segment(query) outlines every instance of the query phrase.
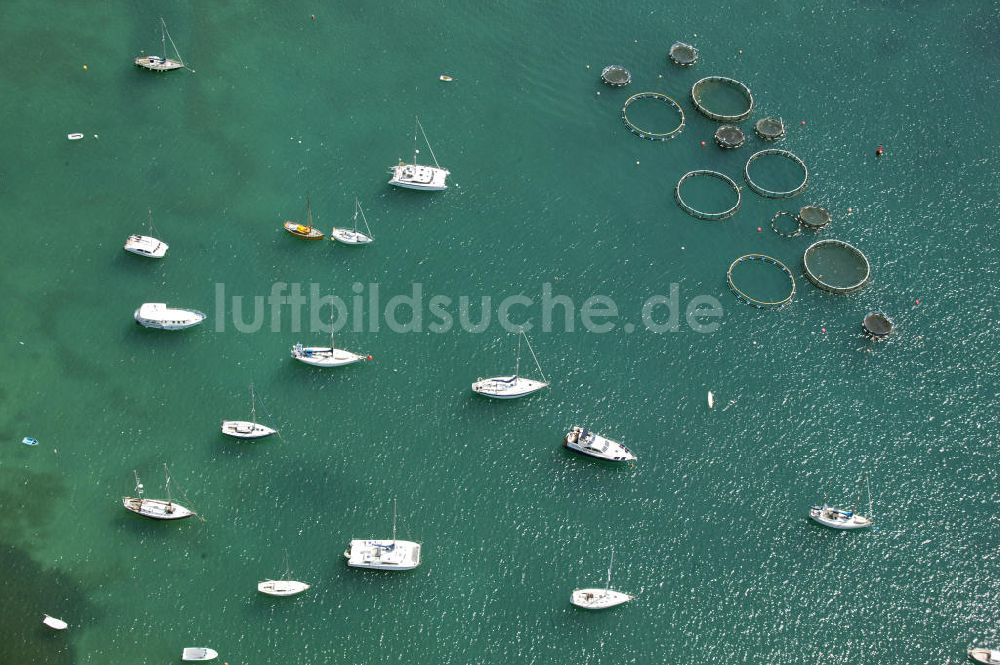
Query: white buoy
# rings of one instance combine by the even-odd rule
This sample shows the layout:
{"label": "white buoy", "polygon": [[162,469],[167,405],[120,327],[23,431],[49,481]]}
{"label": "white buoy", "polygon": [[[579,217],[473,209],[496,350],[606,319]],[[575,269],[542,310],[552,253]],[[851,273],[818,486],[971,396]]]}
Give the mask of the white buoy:
{"label": "white buoy", "polygon": [[708,408],[713,410],[715,401],[713,392],[712,391],[708,391],[707,396],[707,400]]}

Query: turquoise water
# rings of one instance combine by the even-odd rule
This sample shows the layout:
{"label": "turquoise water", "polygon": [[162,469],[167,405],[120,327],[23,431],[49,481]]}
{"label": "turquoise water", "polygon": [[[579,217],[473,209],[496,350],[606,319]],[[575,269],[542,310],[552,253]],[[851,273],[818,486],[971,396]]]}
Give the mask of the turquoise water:
{"label": "turquoise water", "polygon": [[[999,642],[994,107],[1000,18],[993,3],[64,4],[9,1],[1,7],[0,190],[5,211],[0,342],[0,551],[7,573],[0,660],[5,663],[156,663],[176,660],[183,646],[210,646],[224,663],[961,663],[965,648]],[[323,331],[295,331],[284,308],[274,332],[241,333],[216,306],[217,284],[230,296],[269,295],[276,281],[336,294],[350,304],[355,284],[378,284],[382,304],[420,284],[426,298],[525,295],[536,300],[548,285],[578,304],[596,293],[612,297],[621,312],[609,334],[571,331],[530,334],[552,389],[523,401],[494,403],[468,390],[476,378],[512,371],[516,341],[495,322],[483,332],[397,333],[368,326],[337,333],[337,346],[373,354],[374,362],[328,372],[293,364],[287,349],[296,341],[323,343]],[[801,253],[816,237],[780,238],[768,221],[779,210],[819,204],[834,214],[822,237],[841,238],[866,252],[874,267],[872,285],[845,299],[820,292],[801,279],[791,307],[772,313],[740,305],[727,290],[725,268],[740,254],[761,251],[801,272]],[[810,168],[810,189],[788,202],[762,199],[748,190],[735,218],[705,223],[685,215],[673,201],[673,184],[689,169],[717,169],[739,181],[751,152],[763,148],[750,124],[766,114],[784,118],[785,142]],[[711,142],[715,126],[691,107],[690,84],[707,74],[747,82],[758,110],[745,124],[744,149],[721,152]],[[346,569],[342,550],[352,537],[389,536],[392,497],[399,499],[399,536],[424,542],[424,564],[412,573],[389,575]],[[671,143],[647,142],[627,133],[620,106],[631,93],[662,91],[683,104],[686,130]],[[385,168],[409,154],[418,113],[442,165],[452,171],[449,192],[426,194],[387,187]],[[362,249],[304,243],[280,231],[281,220],[302,218],[306,193],[322,229],[349,223],[356,195],[364,206],[377,242]],[[162,464],[204,518],[176,524],[145,521],[121,509],[139,472],[151,497],[162,494]],[[851,503],[870,471],[877,529],[839,534],[813,525],[805,511],[823,497]],[[570,425],[580,423],[628,444],[640,457],[622,469],[571,456],[558,445]],[[131,322],[142,301],[201,308],[209,323],[182,333],[147,331]],[[603,581],[615,545],[614,587],[639,595],[633,604],[593,615],[568,603],[570,590]],[[139,49],[157,50],[162,16],[195,71],[158,75],[131,66]],[[256,387],[260,419],[281,429],[281,437],[241,445],[217,431],[221,418],[245,418]],[[641,329],[642,302],[677,285],[678,331],[657,334]],[[171,248],[162,263],[125,255],[126,235],[142,230],[147,208]],[[254,584],[282,572],[285,552],[295,576],[315,586],[295,599],[269,599]],[[899,334],[874,350],[860,337],[860,319],[872,308],[892,315]],[[722,305],[719,330],[695,333],[684,321],[684,308],[699,295]],[[677,39],[698,45],[702,59],[690,70],[667,65],[668,46]],[[613,91],[598,82],[602,66],[619,62],[632,70],[633,84]],[[66,633],[49,633],[39,623],[44,612],[70,622]],[[539,307],[513,309],[540,325]],[[716,392],[714,411],[705,408],[706,391]]]}

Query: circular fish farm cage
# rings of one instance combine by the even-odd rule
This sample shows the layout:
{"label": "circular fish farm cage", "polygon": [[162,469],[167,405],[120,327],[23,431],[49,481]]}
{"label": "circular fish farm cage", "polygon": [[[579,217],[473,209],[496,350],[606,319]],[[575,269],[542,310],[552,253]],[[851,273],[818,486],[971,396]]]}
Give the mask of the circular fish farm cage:
{"label": "circular fish farm cage", "polygon": [[[794,299],[796,292],[796,283],[793,275],[784,263],[767,255],[754,253],[740,256],[731,263],[727,271],[727,284],[739,301],[758,308],[779,309],[788,305]],[[737,285],[733,276],[733,272],[739,265],[754,262],[771,265],[782,272],[787,279],[789,286],[787,294],[780,298],[759,298],[752,295]]]}
{"label": "circular fish farm cage", "polygon": [[[808,184],[808,169],[805,164],[800,158],[790,151],[778,149],[766,149],[753,154],[746,163],[744,170],[745,179],[749,187],[758,194],[767,198],[790,198],[796,196],[805,190]],[[752,179],[750,175],[751,164],[760,158],[769,155],[777,156],[793,161],[802,171],[802,180],[796,187],[783,191],[770,190],[761,186]]]}
{"label": "circular fish farm cage", "polygon": [[861,251],[844,241],[828,239],[819,241],[809,246],[803,254],[803,263],[807,279],[820,289],[836,294],[849,294],[860,290],[866,286],[870,278],[870,264],[867,258]]}
{"label": "circular fish farm cage", "polygon": [[785,128],[782,118],[766,117],[758,120],[755,124],[755,133],[762,139],[766,141],[776,141],[785,137]]}
{"label": "circular fish farm cage", "polygon": [[819,206],[805,206],[800,209],[798,216],[799,223],[804,227],[810,230],[817,232],[821,230],[830,224],[832,220],[832,214],[826,209]]}
{"label": "circular fish farm cage", "polygon": [[862,325],[865,336],[874,341],[881,341],[886,339],[891,333],[894,327],[894,323],[888,316],[881,312],[874,311],[867,314],[863,320]]}
{"label": "circular fish farm cage", "polygon": [[[697,110],[710,119],[721,122],[734,123],[743,121],[751,115],[754,107],[754,101],[750,89],[743,83],[732,78],[717,76],[710,76],[699,80],[692,86],[691,93],[692,100]],[[707,108],[703,101],[705,94],[712,91],[713,89],[733,91],[745,101],[746,108],[734,113],[724,113]]]}
{"label": "circular fish farm cage", "polygon": [[[770,225],[773,231],[777,234],[784,237],[791,238],[801,235],[802,231],[799,220],[793,213],[786,211],[778,211],[771,219]],[[791,220],[794,225],[794,229],[790,231],[779,227],[779,219],[787,218]]]}
{"label": "circular fish farm cage", "polygon": [[[675,199],[683,211],[696,218],[706,220],[724,220],[734,215],[740,208],[742,201],[741,191],[737,184],[729,177],[719,172],[710,170],[698,170],[688,172],[682,176],[675,187]],[[697,209],[685,202],[681,193],[682,185],[691,178],[696,178],[701,176],[710,177],[719,179],[726,183],[736,194],[736,201],[731,207],[719,212],[706,212]]]}
{"label": "circular fish farm cage", "polygon": [[[682,108],[675,100],[661,93],[651,92],[641,92],[628,98],[622,108],[621,115],[623,122],[630,132],[641,138],[648,140],[666,141],[674,138],[683,131],[685,124],[685,116]],[[656,132],[638,127],[628,116],[628,108],[635,102],[644,99],[651,99],[659,101],[676,111],[679,119],[677,125],[672,129],[666,132]]]}
{"label": "circular fish farm cage", "polygon": [[676,42],[671,47],[669,51],[669,59],[675,64],[681,66],[688,67],[693,65],[697,62],[699,55],[698,49],[692,45],[682,42]]}
{"label": "circular fish farm cage", "polygon": [[627,85],[631,82],[631,74],[625,67],[618,65],[609,65],[602,70],[601,74],[601,78],[604,83],[612,87],[623,87]]}
{"label": "circular fish farm cage", "polygon": [[745,142],[746,138],[743,130],[734,125],[722,125],[715,132],[714,137],[717,144],[724,149],[733,149],[741,147]]}

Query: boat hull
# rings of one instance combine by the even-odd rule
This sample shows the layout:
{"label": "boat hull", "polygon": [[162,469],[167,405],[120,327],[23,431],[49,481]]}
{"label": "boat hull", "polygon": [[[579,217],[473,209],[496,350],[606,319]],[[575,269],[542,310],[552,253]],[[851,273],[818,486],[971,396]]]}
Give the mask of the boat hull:
{"label": "boat hull", "polygon": [[330,233],[330,240],[347,245],[355,246],[370,244],[374,240],[365,234],[348,229],[333,228]]}
{"label": "boat hull", "polygon": [[974,648],[967,651],[970,660],[987,665],[996,665],[1000,664],[1000,651],[983,648]]}
{"label": "boat hull", "polygon": [[221,432],[231,437],[241,439],[256,439],[266,437],[275,434],[276,430],[270,427],[248,421],[230,421],[224,420],[221,424]]}
{"label": "boat hull", "polygon": [[170,71],[183,68],[183,63],[169,58],[164,59],[157,56],[139,56],[134,59],[135,65],[148,70],[157,72]]}
{"label": "boat hull", "polygon": [[472,391],[482,396],[494,399],[514,399],[527,396],[546,388],[549,384],[545,382],[519,377],[494,377],[481,379],[471,385]]}
{"label": "boat hull", "polygon": [[182,661],[206,661],[215,659],[218,655],[218,654],[215,650],[208,648],[189,647],[183,649],[182,656]]}
{"label": "boat hull", "polygon": [[125,509],[144,517],[161,520],[176,520],[193,516],[195,513],[189,509],[176,503],[161,500],[132,497],[123,497],[123,505]]}
{"label": "boat hull", "polygon": [[633,596],[617,591],[606,589],[592,589],[578,589],[573,591],[571,595],[571,603],[574,605],[583,609],[594,610],[605,609],[623,604],[632,600]]}
{"label": "boat hull", "polygon": [[382,570],[411,570],[420,565],[421,545],[417,542],[397,540],[359,540],[350,540],[349,548],[344,553],[349,567]]}
{"label": "boat hull", "polygon": [[292,596],[303,592],[309,589],[310,585],[303,582],[288,580],[266,580],[258,584],[258,591],[266,595],[280,597]]}
{"label": "boat hull", "polygon": [[860,515],[852,514],[848,517],[837,517],[837,515],[844,515],[843,511],[833,508],[827,506],[810,508],[809,516],[813,521],[826,527],[841,530],[853,530],[867,528],[873,525],[873,521]]}
{"label": "boat hull", "polygon": [[204,313],[196,310],[169,308],[164,303],[145,303],[134,311],[134,318],[136,322],[144,327],[165,330],[183,330],[202,323],[207,317]]}
{"label": "boat hull", "polygon": [[43,624],[55,630],[64,630],[68,628],[68,624],[66,622],[46,614],[43,618]]}
{"label": "boat hull", "polygon": [[290,221],[283,222],[283,228],[291,235],[307,240],[320,240],[324,237],[324,233],[313,227],[303,225]]}
{"label": "boat hull", "polygon": [[442,191],[447,189],[446,179],[450,172],[446,169],[414,164],[401,164],[391,167],[392,178],[387,183],[397,187],[425,191]]}

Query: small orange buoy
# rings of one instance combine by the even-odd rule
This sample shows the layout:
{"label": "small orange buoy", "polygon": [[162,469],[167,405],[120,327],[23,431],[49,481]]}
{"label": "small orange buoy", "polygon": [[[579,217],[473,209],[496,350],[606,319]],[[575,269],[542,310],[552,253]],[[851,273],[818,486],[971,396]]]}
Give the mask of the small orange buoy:
{"label": "small orange buoy", "polygon": [[882,157],[884,153],[884,146],[880,145],[875,149],[875,153],[876,157]]}
{"label": "small orange buoy", "polygon": [[919,298],[915,300],[915,304],[918,305],[922,304]]}
{"label": "small orange buoy", "polygon": [[800,124],[803,125],[807,125],[806,120],[801,120]]}
{"label": "small orange buoy", "polygon": [[762,232],[762,227],[758,226],[757,229],[758,232]]}
{"label": "small orange buoy", "polygon": [[371,361],[373,360],[373,356],[370,354],[368,354],[366,359],[369,361]]}
{"label": "small orange buoy", "polygon": [[700,143],[700,144],[702,147],[706,146],[706,141],[702,140]]}
{"label": "small orange buoy", "polygon": [[824,327],[822,327],[821,330],[821,332],[825,334],[827,331],[828,330]]}

